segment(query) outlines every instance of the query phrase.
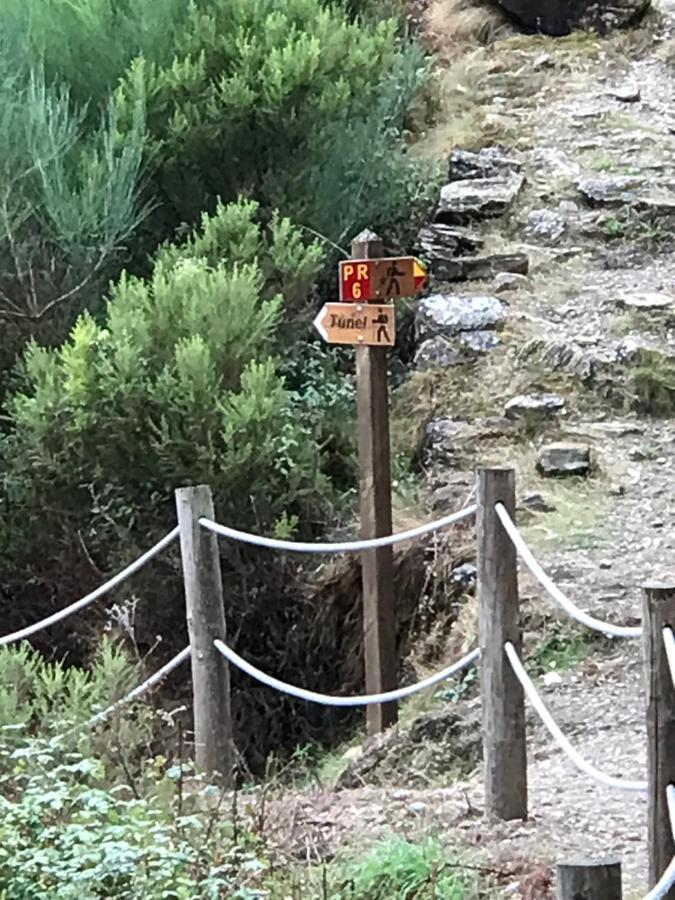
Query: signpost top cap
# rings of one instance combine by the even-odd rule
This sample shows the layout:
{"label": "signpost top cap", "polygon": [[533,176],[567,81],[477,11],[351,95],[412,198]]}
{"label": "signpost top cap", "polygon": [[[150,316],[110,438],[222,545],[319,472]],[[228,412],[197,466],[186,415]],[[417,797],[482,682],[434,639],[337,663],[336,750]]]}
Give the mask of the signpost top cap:
{"label": "signpost top cap", "polygon": [[352,243],[358,243],[360,244],[370,242],[380,241],[382,240],[380,236],[370,229],[364,228],[358,235],[352,239]]}

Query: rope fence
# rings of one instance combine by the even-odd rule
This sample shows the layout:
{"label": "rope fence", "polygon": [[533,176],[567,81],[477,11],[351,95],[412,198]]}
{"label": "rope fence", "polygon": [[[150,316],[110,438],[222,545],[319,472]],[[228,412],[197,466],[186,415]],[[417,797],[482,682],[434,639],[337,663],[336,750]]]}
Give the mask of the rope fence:
{"label": "rope fence", "polygon": [[670,626],[663,628],[663,637],[668,663],[670,673],[673,684],[675,687],[675,634]]}
{"label": "rope fence", "polygon": [[260,683],[278,691],[296,698],[329,707],[358,707],[393,702],[406,698],[438,684],[470,666],[477,661],[480,655],[480,649],[474,650],[452,665],[412,685],[380,694],[352,696],[336,696],[319,693],[289,684],[265,673],[245,660],[221,640],[215,640],[214,645],[221,654],[232,664]]}
{"label": "rope fence", "polygon": [[657,883],[644,898],[644,900],[663,900],[675,884],[675,858],[674,858]]}
{"label": "rope fence", "polygon": [[472,505],[457,512],[427,524],[392,535],[373,539],[328,543],[310,543],[270,538],[244,532],[220,524],[203,517],[198,520],[200,525],[218,535],[232,540],[259,547],[287,552],[314,554],[332,554],[360,552],[397,545],[443,529],[475,515],[478,506]]}
{"label": "rope fence", "polygon": [[87,721],[87,726],[93,726],[99,724],[121,708],[138,699],[160,683],[172,672],[190,657],[192,648],[188,645],[158,670],[119,700],[97,713]]}
{"label": "rope fence", "polygon": [[6,635],[0,637],[0,647],[9,645],[25,639],[55,624],[84,609],[103,596],[107,594],[142,568],[151,560],[159,554],[178,538],[180,528],[176,527],[152,547],[124,569],[93,591],[80,599],[59,611],[29,626]]}
{"label": "rope fence", "polygon": [[[480,661],[486,814],[506,820],[527,818],[527,758],[525,700],[530,704],[551,736],[577,769],[604,787],[648,796],[649,814],[650,891],[643,900],[675,900],[675,603],[675,586],[645,586],[642,626],[624,626],[604,621],[582,610],[562,592],[540,565],[515,523],[515,476],[511,469],[481,469],[478,478],[478,502],[436,520],[401,532],[371,539],[312,543],[277,539],[238,530],[216,522],[210,490],[205,486],[177,490],[178,526],[118,574],[81,599],[45,619],[0,638],[0,647],[23,640],[81,611],[122,583],[180,537],[190,644],[121,699],[92,716],[86,724],[93,727],[124,706],[147,693],[191,657],[196,766],[206,773],[219,774],[225,784],[233,785],[233,746],[228,663],[266,687],[301,700],[330,707],[374,707],[394,703],[434,687]],[[344,696],[319,692],[285,682],[248,662],[227,643],[219,552],[213,535],[265,549],[308,554],[370,553],[429,535],[475,516],[477,543],[477,584],[480,646],[445,668],[413,684],[391,690]],[[648,779],[627,779],[603,772],[576,750],[545,705],[521,659],[522,632],[518,584],[518,557],[553,600],[577,623],[612,638],[643,638],[646,650]],[[588,893],[588,900],[607,900],[600,893]],[[562,892],[559,900],[576,896]],[[392,683],[381,677],[379,684]]]}
{"label": "rope fence", "polygon": [[602,621],[586,613],[574,604],[557,586],[540,565],[527,545],[510,515],[502,504],[496,504],[496,512],[506,532],[513,543],[518,554],[532,574],[556,602],[574,619],[590,629],[604,634],[609,637],[632,638],[640,637],[642,633],[642,627],[622,626],[616,625]]}
{"label": "rope fence", "polygon": [[598,769],[582,757],[575,749],[557,724],[539,695],[532,681],[527,673],[513,644],[506,642],[504,649],[515,674],[532,706],[549,732],[557,743],[578,769],[586,774],[599,783],[608,787],[630,792],[646,793],[648,785],[646,781],[636,780],[627,780],[608,775]]}

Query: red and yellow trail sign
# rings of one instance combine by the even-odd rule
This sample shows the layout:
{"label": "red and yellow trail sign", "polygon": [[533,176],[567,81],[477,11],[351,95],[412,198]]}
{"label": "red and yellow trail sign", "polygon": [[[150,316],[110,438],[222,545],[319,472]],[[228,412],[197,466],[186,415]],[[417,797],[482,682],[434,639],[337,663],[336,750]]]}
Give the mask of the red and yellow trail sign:
{"label": "red and yellow trail sign", "polygon": [[392,301],[398,297],[411,297],[417,295],[423,288],[426,282],[428,273],[420,261],[412,257],[384,258],[366,260],[349,260],[339,263],[339,299],[343,302],[355,302],[359,303]]}

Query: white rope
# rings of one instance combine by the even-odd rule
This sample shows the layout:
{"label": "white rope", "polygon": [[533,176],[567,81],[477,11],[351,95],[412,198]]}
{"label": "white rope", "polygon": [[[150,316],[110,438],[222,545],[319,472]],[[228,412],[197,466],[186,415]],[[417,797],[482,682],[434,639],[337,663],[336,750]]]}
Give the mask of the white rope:
{"label": "white rope", "polygon": [[[661,900],[669,891],[675,883],[675,858],[673,858],[657,883],[643,900]],[[669,815],[672,835],[675,837],[675,786],[671,784],[666,788]],[[664,631],[664,637],[667,630],[669,632],[672,639],[672,630],[667,627]],[[666,641],[666,646],[668,649],[668,641]]]}
{"label": "white rope", "polygon": [[662,900],[666,895],[675,883],[675,859],[674,857],[653,889],[642,899],[645,900]]}
{"label": "white rope", "polygon": [[395,545],[447,527],[475,514],[477,510],[477,505],[471,505],[457,512],[430,523],[397,534],[371,539],[332,543],[307,543],[269,538],[240,531],[217,523],[206,518],[199,518],[200,525],[221,536],[237,541],[271,549],[303,553],[327,553],[334,554],[346,552],[357,552]]}
{"label": "white rope", "polygon": [[122,706],[127,704],[138,698],[144,694],[154,686],[160,682],[170,673],[185,661],[191,655],[191,647],[187,646],[168,662],[147,679],[122,698],[107,708],[93,716],[86,724],[93,725],[106,718]]}
{"label": "white rope", "polygon": [[86,607],[110,591],[141,568],[169,545],[178,537],[179,529],[177,526],[156,544],[128,566],[108,581],[89,594],[54,614],[42,620],[15,632],[0,637],[0,647],[8,645],[24,639],[62,620]]}
{"label": "white rope", "polygon": [[563,750],[580,770],[599,782],[609,787],[636,792],[645,792],[647,788],[647,781],[630,781],[607,775],[586,761],[572,746],[556,723],[545,705],[539,696],[520,659],[512,643],[507,641],[504,648],[516,676],[520,682],[529,700],[552,736]]}
{"label": "white rope", "polygon": [[264,685],[297,698],[326,706],[339,707],[354,707],[385,703],[402,699],[440,683],[475,662],[480,654],[480,650],[476,649],[449,667],[421,681],[414,685],[379,694],[356,696],[333,696],[315,692],[286,683],[263,672],[246,661],[220,640],[215,640],[214,645],[228,661],[247,674]]}
{"label": "white rope", "polygon": [[636,638],[642,634],[642,627],[620,626],[611,624],[598,619],[586,613],[574,604],[555,584],[542,568],[524,540],[503,504],[497,503],[496,512],[519,555],[536,579],[572,618],[591,629],[605,634],[610,637]]}
{"label": "white rope", "polygon": [[[675,687],[675,636],[671,628],[668,626],[663,628],[663,637],[673,686]],[[675,837],[675,829],[673,833]]]}
{"label": "white rope", "polygon": [[671,833],[675,838],[675,785],[669,784],[666,789],[668,809],[671,829]]}

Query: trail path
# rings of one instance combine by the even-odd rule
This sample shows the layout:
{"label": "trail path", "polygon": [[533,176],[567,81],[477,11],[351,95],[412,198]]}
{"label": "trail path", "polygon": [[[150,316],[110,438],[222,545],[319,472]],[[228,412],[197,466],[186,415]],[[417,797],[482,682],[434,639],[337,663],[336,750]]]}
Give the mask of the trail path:
{"label": "trail path", "polygon": [[[509,294],[510,316],[518,340],[539,337],[599,347],[623,331],[645,334],[659,344],[673,346],[672,326],[646,313],[626,323],[617,298],[647,291],[675,293],[675,258],[666,250],[654,251],[628,232],[623,240],[607,241],[606,211],[590,210],[581,203],[575,179],[583,175],[631,174],[645,177],[656,190],[675,195],[675,67],[660,59],[675,37],[675,2],[663,3],[664,20],[638,59],[623,54],[621,39],[580,45],[530,42],[494,56],[505,64],[486,76],[485,92],[494,96],[490,105],[499,116],[507,116],[516,135],[515,154],[524,164],[527,184],[514,221],[490,224],[486,237],[496,246],[527,249],[532,262],[532,290]],[[442,833],[448,843],[480,849],[491,866],[519,858],[546,865],[565,855],[621,855],[628,898],[642,896],[646,872],[645,801],[638,795],[612,791],[593,783],[564,757],[537,721],[529,716],[529,780],[532,815],[528,822],[487,824],[481,820],[482,792],[480,775],[448,788],[410,791],[403,785],[347,791],[304,791],[286,796],[275,814],[284,837],[318,858],[359,835]],[[675,508],[672,489],[675,460],[675,420],[616,414],[593,419],[573,408],[564,426],[572,439],[590,442],[602,474],[573,507],[573,495],[562,493],[563,512],[530,528],[527,533],[553,578],[583,608],[615,622],[634,623],[641,615],[641,585],[650,578],[672,576],[675,557]],[[541,691],[564,731],[588,760],[610,773],[636,779],[645,776],[643,687],[641,681],[640,641],[625,640],[597,652],[562,676],[562,683]],[[531,209],[561,210],[568,222],[567,235],[553,249],[525,241],[523,225]],[[517,459],[521,489],[543,490],[528,458]],[[525,598],[553,614],[553,607],[529,578],[523,577]],[[634,84],[641,99],[627,103],[611,95]],[[534,62],[546,51],[555,64],[539,71]],[[550,897],[543,883],[530,897]]]}

